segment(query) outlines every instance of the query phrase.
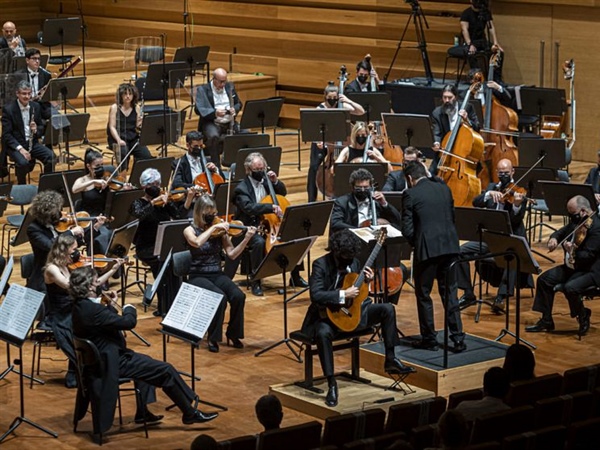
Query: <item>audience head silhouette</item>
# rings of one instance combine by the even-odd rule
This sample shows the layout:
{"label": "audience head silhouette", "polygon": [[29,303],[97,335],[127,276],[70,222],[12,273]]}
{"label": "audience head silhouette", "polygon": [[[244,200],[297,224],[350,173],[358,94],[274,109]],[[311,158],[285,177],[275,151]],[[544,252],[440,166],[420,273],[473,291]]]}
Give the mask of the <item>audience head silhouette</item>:
{"label": "audience head silhouette", "polygon": [[215,450],[219,449],[217,441],[211,436],[205,434],[201,434],[194,439],[191,444],[190,450]]}
{"label": "audience head silhouette", "polygon": [[438,431],[440,439],[441,448],[445,450],[455,450],[464,449],[468,441],[468,428],[467,423],[462,413],[454,409],[455,410],[449,410],[442,414],[438,422]]}
{"label": "audience head silhouette", "polygon": [[258,421],[263,425],[265,431],[280,428],[283,417],[282,405],[279,399],[274,395],[264,395],[256,401],[255,410]]}
{"label": "audience head silhouette", "polygon": [[522,380],[528,380],[534,378],[535,358],[533,353],[530,348],[524,345],[512,344],[507,351],[503,367],[507,373],[509,378],[509,382],[512,382]]}
{"label": "audience head silhouette", "polygon": [[509,388],[509,381],[507,371],[500,367],[492,367],[484,374],[483,387],[484,394],[496,398],[503,399],[507,393]]}

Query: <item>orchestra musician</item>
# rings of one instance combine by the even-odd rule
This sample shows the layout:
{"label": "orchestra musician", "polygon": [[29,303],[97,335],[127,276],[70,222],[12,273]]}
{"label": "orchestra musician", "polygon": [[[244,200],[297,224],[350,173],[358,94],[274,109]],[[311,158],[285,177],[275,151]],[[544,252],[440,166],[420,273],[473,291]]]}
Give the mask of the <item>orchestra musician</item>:
{"label": "orchestra musician", "polygon": [[[403,170],[394,170],[388,173],[382,192],[403,192],[407,186]],[[414,147],[410,146],[403,149],[403,162],[407,163],[411,161],[416,161],[422,157],[422,153]]]}
{"label": "orchestra musician", "polygon": [[223,141],[222,136],[239,132],[239,126],[234,117],[242,110],[242,103],[238,96],[233,83],[228,81],[228,72],[222,68],[218,68],[213,71],[212,80],[198,88],[196,95],[195,111],[199,115],[198,130],[202,132],[211,162],[220,167],[220,156],[223,151]]}
{"label": "orchestra musician", "polygon": [[[491,89],[494,96],[502,105],[511,108],[513,99],[506,85],[503,81],[486,80],[485,85]],[[469,83],[474,83],[479,73],[483,77],[483,73],[481,69],[477,67],[470,69],[468,75]],[[485,107],[485,89],[481,89],[472,97],[480,100],[481,104]]]}
{"label": "orchestra musician", "polygon": [[[497,174],[499,178],[499,183],[490,183],[484,192],[483,192],[472,201],[474,207],[508,211],[510,221],[513,234],[526,237],[526,232],[523,220],[526,212],[525,195],[520,192],[514,192],[511,198],[504,193],[514,181],[514,169],[509,159],[501,159],[497,165]],[[513,295],[516,278],[516,270],[510,270],[507,274],[505,269],[492,308],[492,312],[499,313],[504,311],[505,301],[508,295]],[[457,264],[457,272],[458,288],[464,290],[464,294],[458,303],[465,306],[475,301],[475,296],[471,282],[470,266],[468,262]],[[471,241],[460,246],[460,255],[465,257],[489,253],[488,247],[485,242]]]}
{"label": "orchestra musician", "polygon": [[[359,104],[352,101],[344,95],[339,93],[339,88],[330,80],[324,91],[324,101],[316,107],[320,109],[332,109],[340,107],[348,111],[352,115],[363,115],[365,112],[363,107]],[[314,202],[317,198],[317,184],[316,175],[319,167],[327,155],[328,152],[327,145],[322,142],[313,142],[311,146],[310,161],[307,182],[308,202]]]}
{"label": "orchestra musician", "polygon": [[600,149],[597,153],[597,165],[589,170],[588,174],[584,183],[592,186],[594,191],[595,197],[597,202],[600,203]]}
{"label": "orchestra musician", "polygon": [[31,102],[32,94],[31,84],[26,81],[20,81],[17,85],[16,95],[17,99],[4,105],[2,116],[2,145],[3,153],[14,161],[17,179],[19,184],[26,184],[26,176],[35,166],[35,159],[41,161],[44,167],[44,173],[52,173],[55,155],[52,150],[39,143],[39,138],[44,136],[44,124],[39,103]]}
{"label": "orchestra musician", "polygon": [[370,148],[366,148],[369,132],[366,122],[357,121],[354,125],[351,131],[350,140],[350,145],[346,147],[341,151],[336,160],[335,163],[356,162],[362,162],[364,158],[365,151],[369,162],[378,162],[387,164],[387,170],[388,174],[392,170],[392,166],[384,157],[380,150],[370,146]]}
{"label": "orchestra musician", "polygon": [[38,96],[41,90],[48,84],[52,77],[51,73],[42,67],[40,66],[41,56],[40,50],[36,48],[29,48],[25,53],[25,57],[26,67],[22,69],[15,71],[16,74],[20,74],[27,75],[27,79],[32,87],[32,101],[35,101],[40,104],[42,117],[44,120],[49,120],[52,114],[51,106],[51,102],[40,102]]}
{"label": "orchestra musician", "polygon": [[469,103],[465,110],[458,110],[458,96],[456,88],[453,84],[446,84],[442,90],[442,104],[434,109],[431,115],[434,141],[432,149],[436,152],[432,160],[429,170],[435,176],[437,172],[437,168],[440,158],[441,143],[448,132],[453,129],[458,120],[465,120],[474,131],[479,131],[480,125],[474,108]]}
{"label": "orchestra musician", "polygon": [[[205,148],[203,140],[204,138],[201,132],[193,130],[186,134],[186,141],[187,153],[178,160],[173,161],[172,168],[173,170],[177,169],[174,175],[172,187],[177,188],[181,187],[188,188],[195,185],[194,181],[199,174],[203,173],[200,157],[201,150]],[[206,169],[213,173],[219,173],[218,167],[212,162],[208,161]]]}
{"label": "orchestra musician", "polygon": [[[233,194],[233,201],[238,209],[233,219],[240,220],[246,226],[258,226],[264,214],[273,213],[281,218],[283,214],[281,207],[271,202],[267,203],[262,201],[269,195],[266,177],[270,180],[277,195],[285,196],[287,192],[285,184],[279,179],[274,171],[268,170],[266,161],[262,154],[255,152],[248,155],[245,160],[244,165],[246,176],[236,187]],[[258,268],[265,255],[265,237],[255,233],[248,244],[251,268]],[[291,284],[298,287],[307,287],[308,283],[300,275],[301,266],[297,266],[291,272]],[[229,277],[233,278],[239,264],[239,258],[233,262],[227,261],[225,271]],[[264,296],[260,280],[252,282],[251,288],[254,296]]]}
{"label": "orchestra musician", "polygon": [[[76,368],[77,361],[72,341],[72,318],[71,313],[73,302],[68,292],[70,276],[69,265],[79,262],[81,256],[76,238],[72,234],[62,233],[54,242],[49,252],[47,262],[44,268],[44,281],[46,285],[48,309],[44,322],[51,327],[58,346],[69,359],[68,369],[65,379],[65,387],[74,389],[77,385]],[[103,285],[121,266],[124,260],[116,259],[109,270],[105,271],[103,275],[98,278],[98,284]]]}
{"label": "orchestra musician", "polygon": [[[346,289],[341,289],[345,275],[349,273],[359,273],[362,265],[356,257],[361,249],[359,238],[346,228],[329,236],[328,253],[314,261],[310,278],[310,296],[311,302],[303,322],[302,331],[316,340],[322,371],[328,382],[328,390],[325,402],[327,406],[333,407],[337,405],[339,396],[338,388],[334,375],[334,364],[332,342],[339,330],[327,316],[326,309],[344,304],[346,300],[355,299],[359,294],[359,289],[353,285]],[[362,303],[359,328],[367,328],[380,323],[385,350],[385,358],[384,369],[386,373],[403,374],[414,372],[414,369],[405,365],[395,357],[394,348],[396,337],[396,315],[394,306],[389,303],[373,303],[367,300]],[[366,266],[364,272],[366,283],[374,277],[373,270]]]}
{"label": "orchestra musician", "polygon": [[364,92],[372,92],[372,86],[371,79],[376,84],[378,90],[382,88],[383,84],[383,80],[380,79],[374,67],[370,62],[363,59],[356,64],[356,76],[354,80],[346,85],[345,89],[345,93]]}
{"label": "orchestra musician", "polygon": [[[94,434],[104,433],[111,428],[118,396],[119,378],[132,378],[141,395],[142,401],[137,407],[135,423],[159,422],[163,416],[152,414],[147,408],[147,403],[155,401],[154,387],[161,387],[163,391],[182,412],[182,420],[184,424],[204,423],[216,418],[218,413],[203,413],[190,404],[198,397],[182,379],[176,369],[169,363],[157,360],[127,348],[122,332],[133,329],[137,321],[137,312],[135,306],[127,304],[123,307],[121,316],[112,305],[100,304],[97,291],[100,285],[97,274],[93,268],[86,266],[71,272],[69,283],[69,291],[74,300],[74,305],[72,313],[73,333],[77,337],[90,340],[96,345],[105,364],[104,374],[91,374],[92,379],[88,387],[93,392],[89,395],[100,399],[98,420],[94,420]],[[112,301],[116,300],[116,292],[108,292]],[[85,401],[82,408],[87,408]]]}
{"label": "orchestra musician", "polygon": [[454,344],[450,350],[456,353],[466,350],[462,325],[456,294],[457,287],[454,274],[449,273],[451,263],[455,260],[459,253],[459,242],[455,224],[453,200],[452,194],[448,186],[434,178],[428,177],[425,165],[420,162],[408,162],[404,169],[409,188],[405,190],[403,196],[402,233],[413,248],[414,263],[413,270],[421,339],[413,343],[413,347],[436,351],[439,347],[436,335],[431,294],[434,279],[437,279],[438,291],[442,297],[446,291],[446,276],[450,281],[447,300],[442,302],[448,310],[448,318],[450,337]]}
{"label": "orchestra musician", "polygon": [[[548,249],[552,251],[557,248],[561,241],[565,254],[565,262],[542,273],[537,279],[533,310],[541,313],[542,317],[534,324],[525,328],[526,332],[535,332],[552,331],[556,328],[552,316],[555,292],[563,292],[569,304],[570,316],[577,319],[579,324],[579,335],[585,335],[590,327],[591,310],[583,305],[581,295],[589,289],[600,285],[600,220],[585,197],[578,195],[568,200],[567,207],[570,219],[570,223],[551,234],[548,244]],[[580,225],[579,229],[574,231]]]}
{"label": "orchestra musician", "polygon": [[24,56],[27,48],[25,40],[21,36],[17,35],[17,31],[16,26],[13,22],[8,21],[3,24],[2,32],[3,30],[3,35],[0,39],[0,49],[4,49],[11,48],[14,56]]}
{"label": "orchestra musician", "polygon": [[[127,83],[123,83],[118,86],[116,94],[116,102],[111,105],[109,109],[107,128],[107,138],[109,147],[113,148],[118,145],[120,156],[120,161],[124,159],[131,150],[135,160],[141,160],[152,159],[152,156],[148,148],[139,144],[140,135],[143,119],[143,112],[138,104],[139,96],[139,92],[135,85]],[[128,167],[128,158],[122,167],[125,171]],[[118,153],[115,149],[115,155]]]}
{"label": "orchestra musician", "polygon": [[226,331],[227,343],[231,343],[234,348],[243,348],[244,328],[244,316],[245,294],[221,269],[222,252],[231,260],[237,259],[255,234],[256,227],[248,227],[243,239],[234,247],[228,234],[229,228],[229,223],[218,218],[216,204],[210,195],[205,194],[198,199],[194,207],[193,224],[184,229],[184,236],[192,256],[192,260],[189,273],[189,283],[205,289],[223,295],[220,305],[208,329],[208,348],[210,352],[219,352],[219,344],[222,340],[222,329],[228,302],[230,306],[230,317]]}

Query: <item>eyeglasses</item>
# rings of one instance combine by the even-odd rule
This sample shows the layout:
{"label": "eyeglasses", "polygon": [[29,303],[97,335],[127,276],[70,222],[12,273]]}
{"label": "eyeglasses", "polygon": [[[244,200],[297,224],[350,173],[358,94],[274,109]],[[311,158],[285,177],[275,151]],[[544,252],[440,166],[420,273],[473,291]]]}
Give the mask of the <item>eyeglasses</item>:
{"label": "eyeglasses", "polygon": [[40,57],[32,57],[27,59],[38,61],[42,60],[41,59]]}

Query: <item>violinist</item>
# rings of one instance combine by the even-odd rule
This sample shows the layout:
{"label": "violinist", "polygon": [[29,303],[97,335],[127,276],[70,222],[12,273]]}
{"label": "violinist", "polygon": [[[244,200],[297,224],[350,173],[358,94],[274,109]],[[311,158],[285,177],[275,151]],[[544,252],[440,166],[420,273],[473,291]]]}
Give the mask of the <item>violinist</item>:
{"label": "violinist", "polygon": [[[72,342],[72,322],[71,313],[73,301],[68,292],[70,276],[69,264],[78,262],[81,256],[78,247],[78,242],[72,234],[62,233],[54,242],[49,252],[47,262],[44,268],[44,281],[46,286],[48,309],[45,319],[46,324],[52,328],[58,346],[69,359],[68,369],[65,379],[65,386],[70,389],[77,386],[76,371],[76,357]],[[122,264],[123,260],[117,259],[110,269],[97,279],[100,285],[106,283]]]}
{"label": "violinist", "polygon": [[221,269],[221,256],[223,252],[232,260],[238,258],[256,232],[256,227],[249,227],[241,241],[234,247],[228,234],[229,223],[220,220],[217,216],[216,202],[209,196],[205,194],[198,199],[194,207],[193,224],[184,230],[184,236],[192,256],[190,271],[190,283],[200,287],[223,295],[220,305],[208,329],[208,350],[215,353],[219,351],[219,343],[222,339],[222,329],[228,302],[230,306],[230,317],[226,333],[227,343],[236,348],[243,348],[244,328],[244,315],[245,295],[233,281]]}
{"label": "violinist", "polygon": [[[262,154],[255,152],[247,156],[244,163],[246,176],[236,187],[233,194],[233,201],[238,209],[234,218],[241,221],[247,226],[258,226],[264,214],[272,213],[282,218],[283,214],[281,207],[275,204],[261,202],[268,194],[268,188],[265,176],[269,178],[277,195],[285,196],[287,192],[286,186],[272,170],[268,170],[266,161]],[[251,239],[248,245],[250,257],[250,264],[252,268],[258,268],[265,255],[265,238],[256,233]],[[300,265],[291,270],[291,284],[298,287],[307,287],[308,283],[300,276]],[[264,296],[260,280],[253,282],[251,288],[254,296]],[[226,263],[225,272],[232,278],[240,261]]]}
{"label": "violinist", "polygon": [[[365,113],[364,108],[359,104],[352,101],[344,95],[339,93],[339,88],[330,80],[324,91],[324,101],[317,106],[318,109],[333,109],[339,107],[349,111],[350,114],[359,116]],[[313,142],[311,146],[310,161],[307,182],[308,202],[314,202],[317,198],[317,184],[316,176],[318,168],[324,160],[327,154],[327,145],[322,142]]]}
{"label": "violinist", "polygon": [[[555,292],[563,292],[569,304],[570,316],[577,319],[579,324],[579,335],[586,334],[590,326],[591,310],[583,305],[581,294],[593,287],[600,285],[600,220],[585,197],[578,195],[570,199],[567,204],[567,208],[570,219],[570,223],[551,234],[548,244],[548,250],[553,251],[561,242],[566,255],[564,263],[546,271],[539,276],[536,283],[536,293],[533,305],[533,310],[541,313],[542,317],[535,324],[524,328],[528,332],[554,331],[555,327],[552,314]],[[581,225],[576,232],[575,228]]]}
{"label": "violinist", "polygon": [[588,174],[584,183],[592,186],[594,191],[595,197],[597,202],[600,203],[600,149],[597,153],[597,164],[595,167],[591,168]]}
{"label": "violinist", "polygon": [[[511,197],[505,195],[514,181],[514,169],[509,159],[501,159],[497,165],[497,173],[500,183],[490,183],[486,190],[473,200],[473,206],[480,208],[503,210],[508,212],[513,233],[526,238],[526,232],[524,224],[524,217],[526,212],[525,195],[517,188]],[[512,270],[507,274],[504,269],[497,295],[492,306],[492,311],[496,313],[503,312],[506,299],[508,295],[513,295],[516,278],[516,270]],[[475,296],[471,282],[470,263],[462,263],[457,266],[458,289],[464,289],[464,295],[460,298],[459,305],[466,306],[475,301]],[[483,241],[480,248],[480,241],[472,241],[464,244],[460,247],[460,255],[465,257],[488,253],[488,245]]]}
{"label": "violinist", "polygon": [[[140,132],[143,120],[143,112],[138,104],[139,96],[138,90],[134,85],[127,83],[123,83],[119,85],[116,94],[116,103],[110,105],[107,128],[107,137],[109,147],[114,148],[115,145],[120,149],[115,151],[115,155],[120,151],[120,160],[124,159],[132,148],[136,148],[131,152],[135,160],[140,160],[151,159],[152,155],[147,147],[139,145]],[[128,160],[122,165],[125,171],[128,167]]]}
{"label": "violinist", "polygon": [[364,59],[356,64],[356,78],[345,87],[345,93],[364,92],[372,92],[372,85],[375,84],[378,90],[382,88],[384,83],[379,77],[375,69],[371,63],[365,59]]}
{"label": "violinist", "polygon": [[391,165],[384,157],[381,151],[371,146],[366,148],[369,132],[369,130],[366,123],[360,121],[355,123],[351,131],[350,141],[350,145],[344,148],[340,153],[335,162],[335,163],[356,162],[361,162],[364,160],[365,154],[369,162],[378,162],[387,164],[387,172],[391,172]]}
{"label": "violinist", "polygon": [[[153,168],[148,168],[141,173],[140,180],[140,185],[144,191],[144,195],[132,202],[129,213],[139,220],[139,226],[133,241],[136,247],[136,257],[149,266],[154,277],[158,277],[161,267],[158,257],[153,254],[156,240],[159,223],[175,219],[181,219],[181,214],[179,209],[174,203],[169,201],[169,197],[167,193],[161,191],[161,176],[159,171]],[[155,316],[165,315],[168,310],[167,299],[166,295],[167,291],[166,284],[170,284],[170,288],[174,288],[174,278],[169,270],[166,274],[166,282],[161,284],[157,294],[159,300],[158,309],[154,312]]]}
{"label": "violinist", "polygon": [[455,86],[451,84],[443,86],[442,95],[442,104],[434,109],[431,115],[434,141],[432,149],[436,152],[433,158],[429,170],[434,176],[437,172],[437,168],[440,158],[441,143],[446,134],[452,130],[458,120],[465,120],[474,131],[479,131],[480,125],[474,108],[468,103],[466,110],[458,110],[458,94]]}
{"label": "violinist", "polygon": [[[403,170],[394,170],[389,172],[387,176],[386,181],[382,190],[384,192],[403,192],[407,186]],[[414,147],[410,146],[403,149],[403,162],[407,163],[411,161],[416,161],[422,157],[422,153]]]}

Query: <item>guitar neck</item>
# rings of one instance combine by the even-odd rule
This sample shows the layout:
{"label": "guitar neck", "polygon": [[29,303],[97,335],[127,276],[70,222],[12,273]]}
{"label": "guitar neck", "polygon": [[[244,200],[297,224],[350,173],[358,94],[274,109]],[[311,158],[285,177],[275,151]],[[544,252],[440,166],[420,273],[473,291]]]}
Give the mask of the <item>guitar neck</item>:
{"label": "guitar neck", "polygon": [[380,251],[382,247],[382,244],[378,242],[373,249],[368,259],[362,269],[354,284],[355,287],[360,287],[364,282],[365,277],[364,272],[365,268],[372,266]]}

